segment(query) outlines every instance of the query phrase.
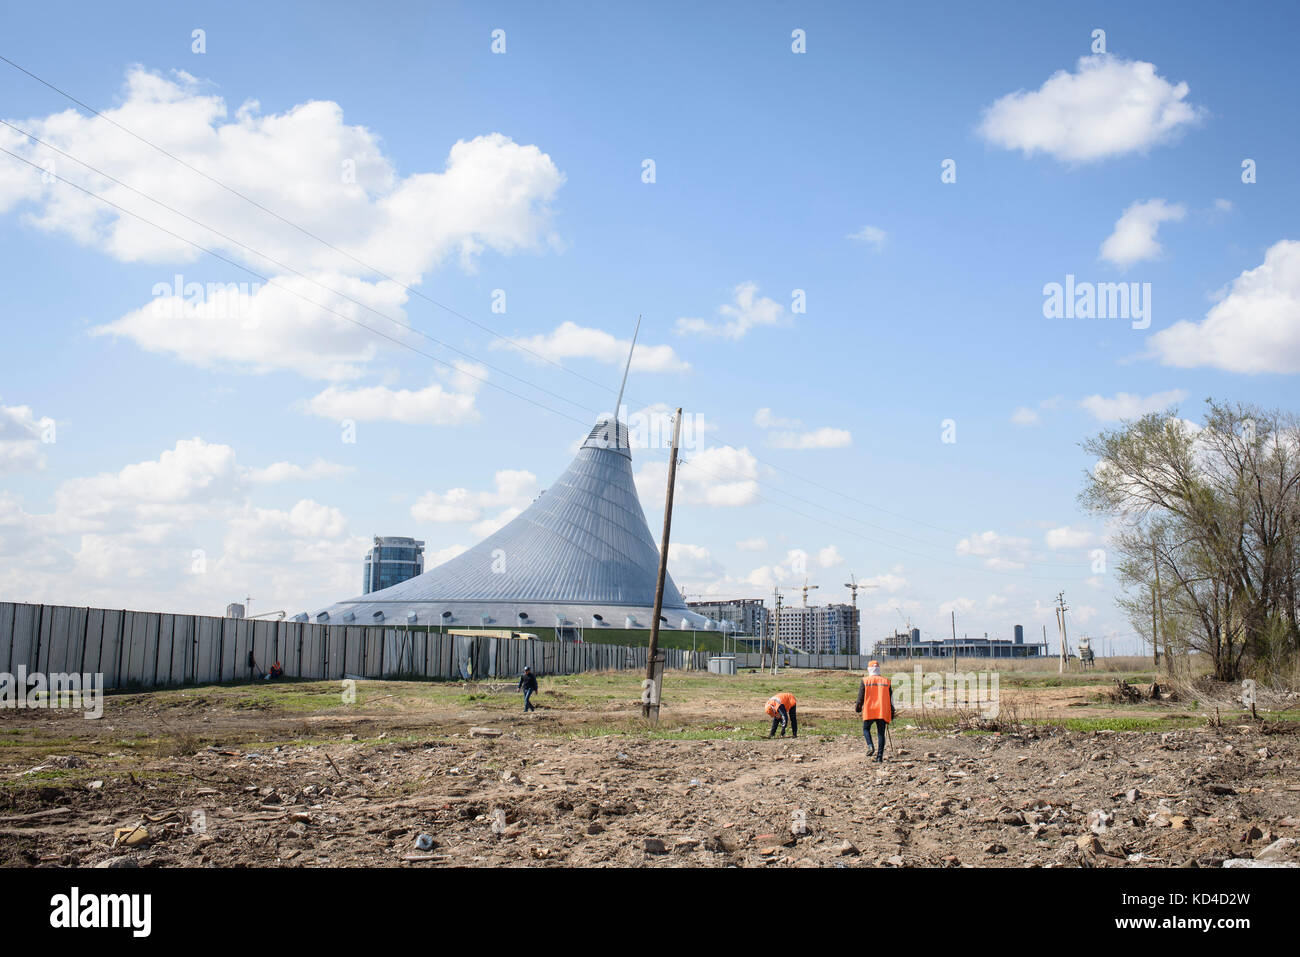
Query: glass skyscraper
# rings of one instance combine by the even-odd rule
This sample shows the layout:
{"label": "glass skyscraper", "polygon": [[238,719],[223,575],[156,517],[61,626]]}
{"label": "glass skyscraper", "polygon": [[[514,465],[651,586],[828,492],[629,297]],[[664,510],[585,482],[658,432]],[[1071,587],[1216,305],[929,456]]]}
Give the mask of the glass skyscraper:
{"label": "glass skyscraper", "polygon": [[364,565],[363,595],[398,584],[423,573],[424,568],[423,555],[424,542],[406,537],[383,537],[375,536],[374,547],[365,554]]}

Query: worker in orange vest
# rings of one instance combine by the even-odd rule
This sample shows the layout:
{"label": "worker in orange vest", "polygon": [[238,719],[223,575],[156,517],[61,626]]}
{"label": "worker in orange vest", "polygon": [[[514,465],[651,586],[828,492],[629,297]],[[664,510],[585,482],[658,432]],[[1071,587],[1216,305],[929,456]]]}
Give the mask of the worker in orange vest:
{"label": "worker in orange vest", "polygon": [[797,738],[798,734],[796,700],[794,696],[787,692],[780,692],[769,699],[765,706],[766,713],[773,718],[769,738],[773,738],[779,725],[781,729],[781,736],[785,737],[787,724],[792,732],[792,737]]}
{"label": "worker in orange vest", "polygon": [[[891,694],[891,681],[881,675],[879,663],[873,660],[868,663],[868,672],[858,689],[857,700],[854,711],[860,713],[863,720],[863,734],[869,749],[869,755],[873,755],[877,762],[882,762],[885,743],[887,726],[893,718],[893,708]],[[872,731],[873,724],[878,731],[879,743],[878,748],[873,744]]]}

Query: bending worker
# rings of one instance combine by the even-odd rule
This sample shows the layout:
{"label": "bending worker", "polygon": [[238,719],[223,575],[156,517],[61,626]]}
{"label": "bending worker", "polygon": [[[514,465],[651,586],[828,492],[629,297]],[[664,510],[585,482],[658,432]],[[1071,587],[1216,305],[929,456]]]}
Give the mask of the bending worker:
{"label": "bending worker", "polygon": [[[892,720],[893,714],[890,679],[882,676],[878,662],[873,660],[868,663],[868,672],[858,689],[855,711],[860,713],[863,720],[863,735],[869,748],[868,755],[874,755],[876,762],[882,762],[885,745],[887,726]],[[873,724],[878,732],[879,746],[873,746],[872,731]]]}
{"label": "bending worker", "polygon": [[787,724],[792,732],[792,737],[797,738],[798,730],[797,721],[796,698],[788,692],[780,692],[768,700],[765,706],[765,711],[772,719],[772,725],[769,734],[769,739],[774,736],[779,725],[781,729],[781,736],[785,737]]}

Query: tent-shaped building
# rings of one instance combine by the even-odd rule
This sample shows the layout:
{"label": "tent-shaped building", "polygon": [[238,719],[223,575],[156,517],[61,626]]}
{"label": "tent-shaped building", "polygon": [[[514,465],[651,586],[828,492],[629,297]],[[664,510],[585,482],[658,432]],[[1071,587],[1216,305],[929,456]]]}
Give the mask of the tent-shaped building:
{"label": "tent-shaped building", "polygon": [[[332,623],[441,625],[526,630],[530,627],[587,630],[588,640],[599,640],[591,628],[649,629],[652,623],[659,551],[649,529],[635,487],[626,425],[610,416],[598,421],[561,477],[516,518],[466,552],[422,574],[391,587],[335,604],[311,616],[314,621]],[[716,623],[689,610],[670,576],[664,585],[661,628],[710,630]]]}

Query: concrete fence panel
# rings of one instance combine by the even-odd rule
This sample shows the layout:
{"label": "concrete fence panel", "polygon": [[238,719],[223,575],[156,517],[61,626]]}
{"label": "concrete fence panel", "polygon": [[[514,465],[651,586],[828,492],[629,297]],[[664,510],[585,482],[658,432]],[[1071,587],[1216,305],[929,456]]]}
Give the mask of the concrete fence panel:
{"label": "concrete fence panel", "polygon": [[13,673],[11,666],[11,653],[13,638],[15,612],[17,607],[14,603],[5,602],[0,604],[0,672]]}
{"label": "concrete fence panel", "polygon": [[39,631],[42,606],[24,604],[16,605],[12,636],[10,672],[16,673],[19,667],[25,667],[29,672],[38,670],[35,665],[39,644]]}

